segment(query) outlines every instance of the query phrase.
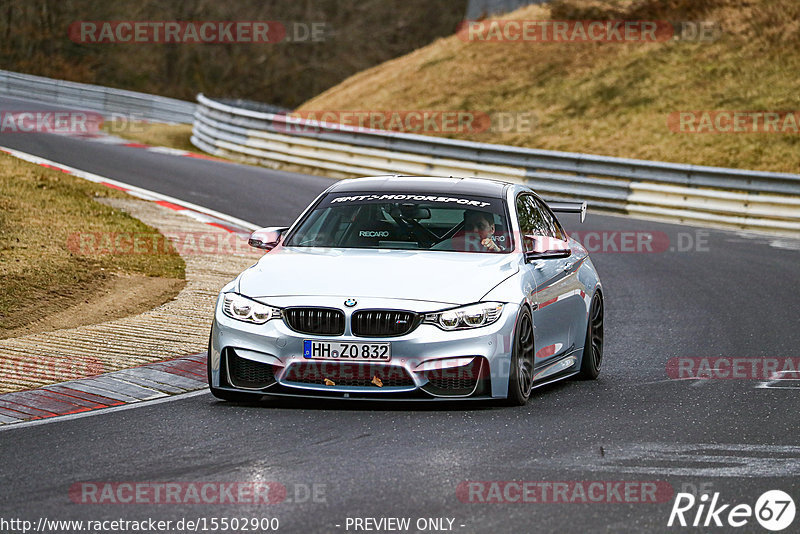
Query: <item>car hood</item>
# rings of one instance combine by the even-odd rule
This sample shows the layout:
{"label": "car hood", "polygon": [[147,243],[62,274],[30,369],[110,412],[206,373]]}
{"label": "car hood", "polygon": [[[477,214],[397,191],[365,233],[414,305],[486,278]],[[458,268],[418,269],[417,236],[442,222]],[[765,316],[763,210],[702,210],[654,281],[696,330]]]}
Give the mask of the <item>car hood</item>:
{"label": "car hood", "polygon": [[427,251],[302,248],[285,248],[281,247],[268,253],[255,265],[240,275],[238,292],[256,298],[275,296],[326,296],[391,298],[430,301],[453,304],[465,304],[478,301],[495,286],[519,270],[518,259],[515,254],[497,254]]}

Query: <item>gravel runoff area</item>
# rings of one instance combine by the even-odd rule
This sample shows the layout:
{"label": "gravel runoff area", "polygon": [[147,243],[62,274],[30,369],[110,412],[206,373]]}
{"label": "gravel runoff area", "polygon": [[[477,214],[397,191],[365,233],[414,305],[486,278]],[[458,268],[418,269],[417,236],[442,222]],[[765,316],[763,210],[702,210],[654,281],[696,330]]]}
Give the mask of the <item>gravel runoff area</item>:
{"label": "gravel runoff area", "polygon": [[102,323],[0,340],[0,393],[32,389],[46,385],[100,374],[149,363],[198,353],[206,350],[215,299],[221,287],[258,259],[258,252],[239,242],[238,246],[220,246],[242,238],[212,224],[207,224],[157,203],[134,199],[103,199],[109,204],[156,228],[165,235],[175,235],[183,246],[176,247],[186,263],[186,285],[173,300],[144,313]]}

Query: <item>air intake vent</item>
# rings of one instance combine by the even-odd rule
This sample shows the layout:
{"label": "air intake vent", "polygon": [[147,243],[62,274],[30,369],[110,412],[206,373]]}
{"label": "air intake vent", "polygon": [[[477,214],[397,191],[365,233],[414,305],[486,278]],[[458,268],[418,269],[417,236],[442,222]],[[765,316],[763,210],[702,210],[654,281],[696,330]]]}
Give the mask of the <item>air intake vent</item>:
{"label": "air intake vent", "polygon": [[240,388],[251,389],[262,389],[275,383],[276,382],[272,365],[254,361],[239,357],[232,349],[226,349],[225,353],[227,361],[228,380],[231,386]]}
{"label": "air intake vent", "polygon": [[319,335],[342,335],[344,332],[345,318],[344,313],[340,310],[329,308],[288,308],[283,311],[283,316],[286,323],[291,329],[299,333]]}
{"label": "air intake vent", "polygon": [[488,378],[488,363],[482,358],[475,357],[468,365],[456,367],[434,369],[424,372],[424,376],[429,381],[422,389],[429,393],[438,396],[469,396],[478,389],[484,379]]}
{"label": "air intake vent", "polygon": [[413,330],[419,323],[419,316],[414,313],[406,311],[390,310],[362,310],[354,313],[351,320],[351,327],[353,335],[363,337],[393,337],[405,335]]}

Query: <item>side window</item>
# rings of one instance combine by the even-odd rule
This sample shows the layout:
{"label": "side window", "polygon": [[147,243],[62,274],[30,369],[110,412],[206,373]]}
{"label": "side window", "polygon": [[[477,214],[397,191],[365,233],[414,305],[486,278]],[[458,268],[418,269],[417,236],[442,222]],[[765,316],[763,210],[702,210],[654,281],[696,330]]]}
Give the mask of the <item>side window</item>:
{"label": "side window", "polygon": [[541,200],[534,198],[535,201],[545,221],[550,233],[548,235],[564,241],[566,237],[559,224],[550,210]]}
{"label": "side window", "polygon": [[531,195],[522,195],[517,198],[516,206],[519,224],[522,235],[533,235],[555,237],[555,233],[551,221],[545,218],[545,213],[539,206],[536,199]]}

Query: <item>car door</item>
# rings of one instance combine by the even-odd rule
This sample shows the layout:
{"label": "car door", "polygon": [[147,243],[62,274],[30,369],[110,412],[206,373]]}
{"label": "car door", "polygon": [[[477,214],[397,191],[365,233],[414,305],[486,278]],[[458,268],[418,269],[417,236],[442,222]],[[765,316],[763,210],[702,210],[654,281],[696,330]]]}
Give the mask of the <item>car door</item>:
{"label": "car door", "polygon": [[[535,331],[535,347],[536,351],[535,368],[541,367],[571,351],[574,346],[570,326],[572,322],[569,300],[571,288],[570,279],[574,259],[570,256],[557,258],[537,259],[526,262],[525,268],[534,281],[534,289],[532,297],[533,318]],[[525,236],[530,235],[554,240],[566,238],[544,204],[532,194],[521,194],[517,199],[516,204],[519,226],[522,234],[521,239],[525,244]]]}
{"label": "car door", "polygon": [[[580,247],[570,249],[570,255],[563,259],[561,267],[564,276],[560,281],[561,288],[559,299],[561,304],[560,311],[564,318],[565,323],[569,323],[569,340],[568,347],[575,347],[583,345],[586,332],[587,307],[590,296],[587,296],[587,288],[579,278],[580,267],[589,255]],[[569,237],[550,208],[540,199],[536,196],[536,201],[543,215],[547,221],[557,239],[563,242],[567,247]]]}

